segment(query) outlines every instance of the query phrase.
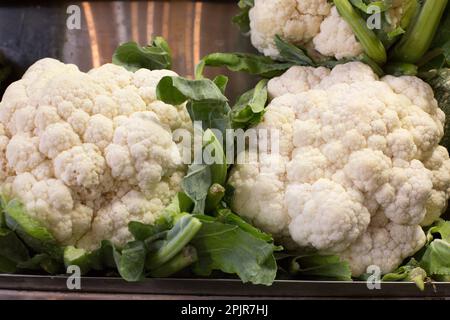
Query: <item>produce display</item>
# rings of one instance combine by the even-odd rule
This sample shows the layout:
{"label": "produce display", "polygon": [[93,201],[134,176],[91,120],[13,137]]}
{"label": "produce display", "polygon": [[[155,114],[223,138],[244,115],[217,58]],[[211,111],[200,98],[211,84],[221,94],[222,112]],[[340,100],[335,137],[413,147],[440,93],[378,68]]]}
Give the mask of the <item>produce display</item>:
{"label": "produce display", "polygon": [[[383,281],[413,281],[422,290],[429,281],[450,281],[450,221],[446,221],[450,185],[450,5],[447,0],[239,0],[239,13],[233,20],[260,54],[241,52],[216,52],[203,57],[197,66],[194,80],[174,73],[170,45],[160,36],[144,47],[132,41],[119,45],[109,63],[84,73],[75,66],[48,57],[35,62],[19,80],[7,86],[0,104],[0,273],[64,274],[69,266],[78,266],[84,275],[119,276],[131,282],[150,277],[237,277],[253,284],[271,285],[276,279],[366,280],[377,267]],[[207,67],[226,67],[232,72],[247,72],[260,81],[243,93],[232,103],[227,96],[227,76],[204,77]],[[245,142],[239,150],[231,133],[248,134],[266,132],[278,144],[269,146],[267,154]],[[0,88],[11,69],[0,56]]]}

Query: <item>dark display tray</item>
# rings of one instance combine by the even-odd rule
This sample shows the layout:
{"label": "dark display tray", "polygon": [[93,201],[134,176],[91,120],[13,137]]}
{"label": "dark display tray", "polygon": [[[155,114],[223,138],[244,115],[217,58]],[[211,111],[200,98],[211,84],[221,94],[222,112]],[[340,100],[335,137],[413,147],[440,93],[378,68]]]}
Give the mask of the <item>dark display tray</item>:
{"label": "dark display tray", "polygon": [[[439,283],[427,284],[424,291],[420,291],[413,283],[403,282],[382,282],[380,289],[369,290],[365,282],[302,281],[298,280],[278,280],[270,287],[258,285],[242,284],[239,280],[219,279],[149,279],[136,283],[128,283],[119,278],[95,277],[82,277],[81,282],[81,289],[74,292],[113,294],[149,294],[158,295],[201,296],[254,297],[281,297],[304,298],[419,298],[424,297],[444,299],[450,297],[450,283]],[[0,276],[0,289],[58,292],[68,292],[66,276],[1,275]]]}

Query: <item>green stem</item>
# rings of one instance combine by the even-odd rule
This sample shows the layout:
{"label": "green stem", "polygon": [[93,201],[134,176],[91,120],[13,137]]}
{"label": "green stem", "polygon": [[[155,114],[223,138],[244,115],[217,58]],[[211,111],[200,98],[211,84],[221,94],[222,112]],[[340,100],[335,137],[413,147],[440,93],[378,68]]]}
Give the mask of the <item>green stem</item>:
{"label": "green stem", "polygon": [[411,63],[417,63],[429,49],[448,2],[448,0],[426,0],[416,20],[399,42],[394,48],[393,54],[393,58],[399,61]]}
{"label": "green stem", "polygon": [[177,273],[192,264],[198,260],[197,251],[193,246],[187,246],[182,249],[183,250],[173,258],[166,263],[157,268],[150,271],[150,275],[155,278],[165,278]]}
{"label": "green stem", "polygon": [[225,188],[221,185],[217,183],[215,183],[209,188],[208,193],[206,200],[205,210],[206,212],[210,212],[216,209],[225,194]]}
{"label": "green stem", "polygon": [[377,37],[375,33],[367,27],[367,22],[361,17],[348,0],[334,0],[334,3],[340,14],[343,18],[351,27],[357,38],[361,44],[365,52],[370,58],[376,62],[381,65],[385,63],[387,59],[386,51],[381,41]]}
{"label": "green stem", "polygon": [[159,267],[171,259],[176,255],[188,244],[201,228],[202,224],[199,220],[187,214],[177,221],[172,229],[168,232],[166,240],[157,241],[158,247],[154,252],[150,252],[146,260],[146,269],[153,270]]}
{"label": "green stem", "polygon": [[391,63],[385,66],[385,69],[386,73],[392,75],[397,76],[401,76],[405,75],[410,76],[416,76],[418,72],[418,68],[416,65],[407,63],[403,63],[399,62],[401,63]]}

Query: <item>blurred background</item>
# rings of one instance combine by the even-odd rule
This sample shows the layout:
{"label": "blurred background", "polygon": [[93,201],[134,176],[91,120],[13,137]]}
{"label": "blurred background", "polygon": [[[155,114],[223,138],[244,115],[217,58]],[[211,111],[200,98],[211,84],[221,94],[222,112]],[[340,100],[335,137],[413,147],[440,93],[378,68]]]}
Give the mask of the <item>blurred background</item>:
{"label": "blurred background", "polygon": [[[192,77],[196,65],[203,55],[214,52],[253,52],[249,38],[242,35],[237,27],[230,20],[238,12],[237,1],[195,1],[191,0],[141,1],[0,1],[0,50],[6,58],[7,63],[12,65],[13,73],[8,82],[18,79],[29,66],[39,59],[46,57],[56,58],[66,63],[75,63],[83,72],[111,61],[112,55],[116,47],[123,42],[135,41],[142,45],[149,43],[154,36],[161,35],[167,40],[173,51],[173,70],[183,76]],[[233,100],[239,94],[253,86],[256,80],[240,74],[232,77],[226,94]],[[79,28],[69,29],[66,24],[71,22],[79,7],[80,24]],[[225,70],[208,68],[206,72],[207,77],[220,73],[230,74]]]}

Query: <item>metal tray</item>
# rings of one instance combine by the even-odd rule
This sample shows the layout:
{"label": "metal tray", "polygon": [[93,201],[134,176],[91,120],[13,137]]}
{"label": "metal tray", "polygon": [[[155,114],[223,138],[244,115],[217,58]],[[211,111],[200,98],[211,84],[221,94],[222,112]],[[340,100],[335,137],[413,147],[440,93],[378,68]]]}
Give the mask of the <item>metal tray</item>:
{"label": "metal tray", "polygon": [[[99,277],[82,277],[81,282],[81,289],[74,292],[113,294],[145,294],[191,296],[205,296],[212,297],[216,296],[239,297],[267,297],[316,298],[427,298],[450,299],[450,283],[441,283],[427,284],[424,291],[420,291],[413,283],[405,282],[382,282],[380,289],[369,290],[366,283],[361,281],[349,282],[285,280],[278,280],[270,287],[258,285],[242,284],[240,280],[218,279],[149,279],[136,283],[128,283],[119,278]],[[4,275],[0,275],[0,289],[58,292],[66,292],[70,291],[66,286],[67,276]]]}
{"label": "metal tray", "polygon": [[[133,40],[143,44],[149,42],[154,35],[161,35],[167,39],[173,51],[174,69],[181,75],[193,77],[195,66],[202,56],[212,52],[253,51],[248,39],[241,35],[237,27],[231,25],[230,18],[238,12],[235,1],[88,1],[79,2],[54,1],[0,1],[0,49],[14,66],[14,81],[35,61],[44,57],[55,57],[67,63],[75,63],[83,72],[110,61],[113,52],[119,43]],[[342,282],[279,280],[270,287],[242,284],[239,280],[217,279],[148,279],[139,283],[129,283],[117,278],[83,277],[81,292],[113,294],[158,294],[207,296],[258,297],[326,297],[383,298],[430,297],[439,298],[450,297],[450,283],[437,283],[429,286],[421,293],[413,283],[382,283],[380,290],[368,290],[365,282]],[[0,275],[0,289],[20,291],[68,292],[65,276]],[[232,98],[254,85],[255,79],[242,74],[232,74],[227,94]],[[81,30],[68,30],[66,26],[68,5],[77,5],[81,10]],[[207,75],[212,76],[220,72],[230,75],[226,70],[208,70]]]}

